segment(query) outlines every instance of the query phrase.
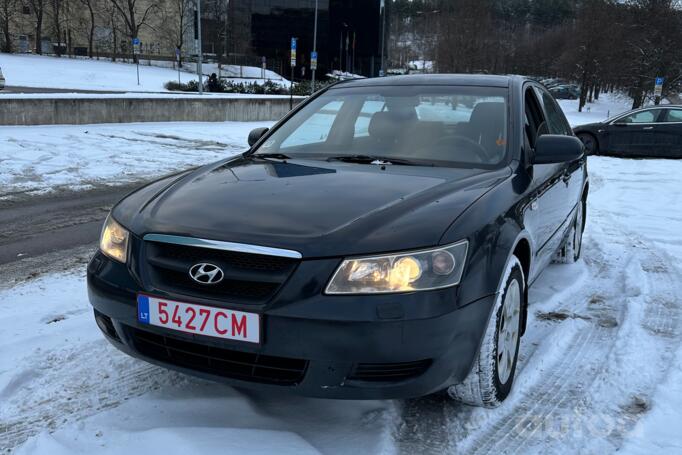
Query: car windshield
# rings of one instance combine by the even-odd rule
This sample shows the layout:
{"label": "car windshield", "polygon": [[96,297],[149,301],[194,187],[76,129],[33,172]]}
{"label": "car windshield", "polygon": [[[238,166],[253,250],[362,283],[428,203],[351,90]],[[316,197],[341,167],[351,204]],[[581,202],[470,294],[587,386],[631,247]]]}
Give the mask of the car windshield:
{"label": "car windshield", "polygon": [[378,87],[334,88],[313,100],[282,125],[256,150],[256,154],[279,155],[332,160],[336,158],[368,163],[390,162],[392,158],[395,164],[434,165],[493,168],[504,162],[507,154],[507,89],[490,87],[446,86],[376,86]]}

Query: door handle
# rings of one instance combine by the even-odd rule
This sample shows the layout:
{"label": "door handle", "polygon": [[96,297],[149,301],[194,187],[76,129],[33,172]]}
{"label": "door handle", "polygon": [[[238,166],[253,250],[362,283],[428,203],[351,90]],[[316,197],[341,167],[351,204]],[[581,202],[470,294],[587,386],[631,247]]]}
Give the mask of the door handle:
{"label": "door handle", "polygon": [[645,127],[642,129],[647,130],[652,130],[655,128],[652,126],[647,126],[649,127]]}
{"label": "door handle", "polygon": [[567,185],[568,185],[572,175],[570,172],[566,171],[562,176],[562,181]]}

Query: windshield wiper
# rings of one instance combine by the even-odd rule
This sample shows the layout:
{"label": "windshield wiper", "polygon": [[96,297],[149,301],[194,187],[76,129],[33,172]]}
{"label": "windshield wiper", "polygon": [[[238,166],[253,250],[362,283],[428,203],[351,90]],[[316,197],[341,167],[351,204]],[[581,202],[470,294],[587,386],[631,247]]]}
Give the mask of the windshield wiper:
{"label": "windshield wiper", "polygon": [[373,155],[354,154],[352,155],[340,155],[327,158],[327,161],[338,161],[365,164],[379,164],[410,165],[414,166],[422,164],[413,160]]}
{"label": "windshield wiper", "polygon": [[288,156],[288,155],[280,153],[255,153],[248,156],[264,159],[269,159],[267,158],[282,160],[288,160],[292,158]]}

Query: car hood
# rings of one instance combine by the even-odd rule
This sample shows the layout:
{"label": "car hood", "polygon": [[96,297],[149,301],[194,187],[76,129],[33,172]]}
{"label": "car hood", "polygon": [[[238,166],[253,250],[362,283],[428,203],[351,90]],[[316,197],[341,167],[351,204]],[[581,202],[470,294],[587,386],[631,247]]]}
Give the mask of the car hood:
{"label": "car hood", "polygon": [[384,166],[310,160],[291,160],[284,162],[239,157],[177,176],[160,180],[128,196],[115,207],[113,217],[141,238],[148,233],[169,234],[297,250],[305,257],[328,257],[402,250],[437,245],[444,232],[461,213],[485,192],[512,172],[506,167],[495,171],[475,169],[388,165]]}

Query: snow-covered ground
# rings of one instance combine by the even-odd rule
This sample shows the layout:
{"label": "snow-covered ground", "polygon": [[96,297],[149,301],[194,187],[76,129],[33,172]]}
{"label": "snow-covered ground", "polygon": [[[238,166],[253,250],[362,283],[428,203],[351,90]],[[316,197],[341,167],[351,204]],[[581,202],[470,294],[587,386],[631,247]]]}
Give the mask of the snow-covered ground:
{"label": "snow-covered ground", "polygon": [[561,107],[569,122],[573,126],[602,121],[623,112],[630,110],[632,105],[632,99],[617,93],[605,93],[600,96],[600,99],[588,104],[583,108],[583,112],[578,112],[579,100],[557,100]]}
{"label": "snow-covered ground", "polygon": [[87,299],[82,269],[44,276],[0,292],[0,410],[0,447],[15,448],[18,454],[123,453],[157,452],[172,453],[424,453],[589,453],[682,454],[682,389],[681,313],[682,309],[682,218],[678,215],[682,193],[677,177],[682,173],[682,162],[661,160],[629,161],[615,158],[589,157],[592,182],[583,260],[573,265],[551,265],[532,289],[529,328],[522,342],[522,355],[515,389],[506,403],[496,410],[477,409],[434,398],[420,401],[329,401],[239,390],[170,372],[127,357],[108,345],[95,326]]}
{"label": "snow-covered ground", "polygon": [[247,146],[247,134],[253,127],[270,126],[273,122],[223,122],[217,123],[183,122],[173,123],[160,123],[34,126],[0,126],[0,199],[18,194],[46,192],[61,189],[87,188],[94,184],[116,185],[139,180],[148,180],[154,177],[193,166],[208,163],[245,150]]}
{"label": "snow-covered ground", "polygon": [[[197,79],[196,73],[189,71],[194,69],[194,64],[188,64],[185,70],[179,72],[172,68],[172,62],[152,62],[154,66],[146,65],[144,60],[139,66],[140,82],[138,86],[136,65],[122,62],[112,62],[108,60],[97,60],[80,58],[56,57],[21,54],[0,54],[0,65],[8,86],[104,91],[141,92],[167,92],[163,85],[167,82],[180,80],[185,83]],[[263,83],[264,79],[245,79],[251,77],[260,78],[262,74],[259,68],[246,67],[228,66],[222,70],[234,82],[256,82]],[[267,71],[266,78],[288,87],[288,82],[275,72]],[[209,75],[213,72],[218,73],[217,64],[207,64],[202,67],[203,75]]]}

